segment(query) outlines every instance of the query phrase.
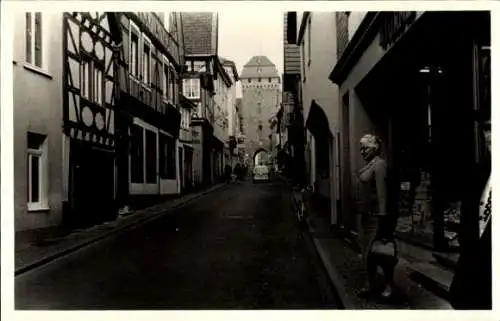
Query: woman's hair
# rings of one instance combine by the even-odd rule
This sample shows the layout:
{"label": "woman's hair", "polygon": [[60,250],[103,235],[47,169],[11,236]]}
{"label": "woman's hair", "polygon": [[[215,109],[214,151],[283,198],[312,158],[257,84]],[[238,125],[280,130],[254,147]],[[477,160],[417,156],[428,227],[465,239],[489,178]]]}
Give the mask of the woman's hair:
{"label": "woman's hair", "polygon": [[360,142],[361,146],[366,147],[373,148],[377,153],[380,152],[381,147],[381,143],[380,139],[376,136],[372,134],[365,134],[360,140]]}

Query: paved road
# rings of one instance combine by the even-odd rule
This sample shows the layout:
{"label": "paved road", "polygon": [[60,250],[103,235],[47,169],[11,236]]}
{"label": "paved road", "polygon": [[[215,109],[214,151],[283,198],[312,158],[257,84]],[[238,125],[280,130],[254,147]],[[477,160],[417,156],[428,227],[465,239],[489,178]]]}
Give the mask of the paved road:
{"label": "paved road", "polygon": [[15,282],[16,309],[240,309],[308,309],[337,308],[337,300],[330,287],[326,276],[306,239],[301,237],[294,223],[285,187],[282,183],[260,184],[243,183],[205,196],[146,225],[79,251],[73,254],[16,277]]}

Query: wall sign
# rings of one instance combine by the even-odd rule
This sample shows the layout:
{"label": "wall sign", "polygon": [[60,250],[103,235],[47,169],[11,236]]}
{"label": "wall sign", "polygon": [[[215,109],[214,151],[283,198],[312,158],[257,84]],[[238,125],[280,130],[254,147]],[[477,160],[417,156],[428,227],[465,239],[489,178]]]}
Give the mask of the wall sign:
{"label": "wall sign", "polygon": [[403,12],[386,12],[382,13],[382,19],[379,32],[380,36],[380,44],[383,49],[386,50],[392,45],[406,32],[408,28],[415,21],[416,17],[416,11],[405,11]]}

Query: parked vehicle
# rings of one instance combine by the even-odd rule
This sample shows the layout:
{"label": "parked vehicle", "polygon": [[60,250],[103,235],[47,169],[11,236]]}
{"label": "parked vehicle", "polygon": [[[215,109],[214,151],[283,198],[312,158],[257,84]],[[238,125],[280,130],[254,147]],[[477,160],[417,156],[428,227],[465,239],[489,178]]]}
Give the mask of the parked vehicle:
{"label": "parked vehicle", "polygon": [[253,174],[253,182],[255,183],[259,181],[270,181],[269,168],[265,165],[258,165],[254,167]]}

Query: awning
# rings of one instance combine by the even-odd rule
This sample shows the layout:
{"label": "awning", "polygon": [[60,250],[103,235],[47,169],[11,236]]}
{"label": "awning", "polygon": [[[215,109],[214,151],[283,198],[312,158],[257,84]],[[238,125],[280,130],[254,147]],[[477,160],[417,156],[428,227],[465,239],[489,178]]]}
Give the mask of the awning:
{"label": "awning", "polygon": [[333,136],[330,130],[328,119],[323,109],[317,104],[315,100],[311,101],[311,106],[306,122],[306,128],[316,137],[320,137],[326,135]]}

